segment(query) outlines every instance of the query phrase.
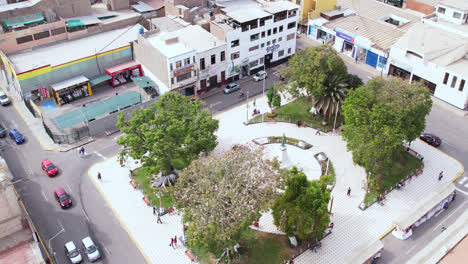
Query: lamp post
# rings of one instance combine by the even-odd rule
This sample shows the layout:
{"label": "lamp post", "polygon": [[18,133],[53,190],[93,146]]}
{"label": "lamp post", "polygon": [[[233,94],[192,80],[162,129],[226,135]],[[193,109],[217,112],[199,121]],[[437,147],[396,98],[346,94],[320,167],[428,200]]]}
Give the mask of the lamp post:
{"label": "lamp post", "polygon": [[337,103],[337,107],[335,115],[334,123],[333,127],[333,131],[334,131],[336,126],[336,122],[339,106],[339,100]]}
{"label": "lamp post", "polygon": [[[263,97],[265,94],[265,85],[266,75],[263,79]],[[266,69],[265,60],[264,61],[264,71],[266,74]]]}

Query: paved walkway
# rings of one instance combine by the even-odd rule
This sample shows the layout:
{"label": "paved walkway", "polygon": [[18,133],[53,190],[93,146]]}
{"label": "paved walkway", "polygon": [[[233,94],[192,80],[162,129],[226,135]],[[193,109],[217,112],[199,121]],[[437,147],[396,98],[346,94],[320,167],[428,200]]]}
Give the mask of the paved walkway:
{"label": "paved walkway", "polygon": [[[295,124],[281,123],[264,123],[245,126],[243,123],[246,118],[246,105],[232,109],[216,116],[221,122],[217,133],[219,143],[214,152],[227,150],[234,144],[251,144],[252,139],[267,136],[280,136],[285,135],[306,141],[314,146],[311,151],[316,152],[325,152],[333,164],[337,178],[335,187],[332,193],[333,199],[332,220],[335,224],[333,232],[323,240],[321,248],[316,254],[309,250],[296,258],[295,263],[335,263],[351,254],[369,241],[377,239],[392,227],[392,222],[416,205],[425,195],[447,183],[463,168],[456,160],[418,140],[412,143],[411,147],[424,156],[425,164],[424,172],[405,186],[402,191],[394,191],[387,195],[385,206],[374,205],[362,212],[358,207],[364,196],[363,185],[365,181],[364,169],[353,164],[351,153],[346,151],[346,146],[339,135],[329,133],[318,136],[313,128],[298,128]],[[181,219],[177,216],[163,216],[164,225],[157,225],[151,209],[142,202],[142,194],[132,188],[129,184],[128,170],[137,166],[129,162],[124,168],[120,167],[115,158],[96,165],[90,171],[91,179],[95,182],[126,228],[149,261],[153,263],[188,263],[188,259],[181,249],[175,251],[168,247],[171,236],[182,234]],[[277,232],[276,228],[272,224],[271,217],[266,216],[259,224],[262,228]],[[263,113],[269,110],[264,97],[256,99],[256,106]],[[103,182],[96,182],[97,170],[103,174]],[[437,181],[437,176],[442,169],[445,176],[442,181]],[[345,194],[349,186],[352,190],[350,198]],[[253,106],[250,102],[249,117]]]}

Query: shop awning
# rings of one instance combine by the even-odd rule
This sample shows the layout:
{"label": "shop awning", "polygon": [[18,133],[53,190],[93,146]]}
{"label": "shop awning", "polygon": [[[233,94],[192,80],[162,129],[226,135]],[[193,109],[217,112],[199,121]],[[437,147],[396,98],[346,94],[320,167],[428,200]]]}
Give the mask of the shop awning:
{"label": "shop awning", "polygon": [[52,84],[51,86],[54,90],[56,92],[70,87],[76,85],[90,81],[89,80],[89,79],[82,75],[81,75],[63,81],[58,83]]}
{"label": "shop awning", "polygon": [[157,84],[153,81],[147,76],[140,76],[136,77],[133,77],[131,78],[134,83],[141,88],[150,87],[157,87]]}
{"label": "shop awning", "polygon": [[90,85],[93,86],[95,85],[111,79],[111,76],[110,76],[106,74],[101,74],[90,78]]}
{"label": "shop awning", "polygon": [[80,20],[69,20],[68,22],[67,20],[67,25],[65,26],[69,28],[74,27],[81,26],[85,26],[85,24]]}
{"label": "shop awning", "polygon": [[43,21],[45,19],[44,18],[41,13],[37,13],[37,14],[28,15],[26,16],[16,17],[9,19],[4,20],[6,26],[9,27],[20,25],[25,25],[37,22]]}
{"label": "shop awning", "polygon": [[106,73],[111,76],[125,71],[130,70],[141,67],[142,66],[138,63],[134,61],[130,61],[116,66],[111,67],[105,70]]}

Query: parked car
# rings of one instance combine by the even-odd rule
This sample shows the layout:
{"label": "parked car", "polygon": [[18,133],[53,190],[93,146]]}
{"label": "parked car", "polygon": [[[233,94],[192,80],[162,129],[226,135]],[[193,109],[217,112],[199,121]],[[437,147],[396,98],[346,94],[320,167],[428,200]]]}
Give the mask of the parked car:
{"label": "parked car", "polygon": [[6,130],[3,126],[3,125],[0,124],[0,138],[4,138],[6,135]]}
{"label": "parked car", "polygon": [[237,83],[229,83],[224,89],[224,93],[227,94],[240,90],[240,85]]}
{"label": "parked car", "polygon": [[56,199],[60,205],[62,209],[64,209],[72,206],[72,201],[70,197],[65,191],[63,188],[59,188],[55,190],[54,195]]}
{"label": "parked car", "polygon": [[80,252],[78,248],[75,245],[73,241],[70,241],[66,243],[64,247],[65,247],[65,251],[67,256],[73,264],[82,262],[82,257]]}
{"label": "parked car", "polygon": [[5,106],[10,104],[9,98],[5,95],[5,93],[0,91],[0,102],[2,106]]}
{"label": "parked car", "polygon": [[100,254],[100,253],[97,247],[90,237],[85,237],[82,241],[82,245],[87,256],[89,260],[89,261],[93,262],[97,260],[101,257]]}
{"label": "parked car", "polygon": [[429,144],[435,147],[437,147],[441,145],[441,139],[438,137],[432,134],[428,133],[422,133],[422,136],[421,134],[420,139]]}
{"label": "parked car", "polygon": [[268,77],[267,72],[266,72],[262,70],[258,72],[254,75],[253,80],[256,81],[261,81],[267,78]]}
{"label": "parked car", "polygon": [[25,139],[24,138],[24,137],[18,130],[14,129],[12,129],[9,133],[10,138],[16,142],[18,144],[19,144],[23,143]]}
{"label": "parked car", "polygon": [[41,162],[41,167],[46,173],[49,177],[56,176],[58,174],[58,170],[57,168],[50,160],[46,159]]}

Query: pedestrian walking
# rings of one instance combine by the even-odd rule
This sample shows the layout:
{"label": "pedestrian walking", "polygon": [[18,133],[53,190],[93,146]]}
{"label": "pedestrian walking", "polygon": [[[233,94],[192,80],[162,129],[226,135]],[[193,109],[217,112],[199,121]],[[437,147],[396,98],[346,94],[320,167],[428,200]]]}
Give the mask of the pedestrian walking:
{"label": "pedestrian walking", "polygon": [[156,215],[156,209],[153,205],[153,215]]}
{"label": "pedestrian walking", "polygon": [[157,223],[159,224],[163,224],[161,220],[159,212],[158,211],[157,218]]}
{"label": "pedestrian walking", "polygon": [[443,171],[441,171],[438,178],[439,182],[443,177]]}
{"label": "pedestrian walking", "polygon": [[98,180],[102,181],[102,177],[100,173],[101,172],[98,172],[97,177]]}
{"label": "pedestrian walking", "polygon": [[320,135],[320,128],[317,128],[317,130],[315,134],[316,136],[317,134]]}
{"label": "pedestrian walking", "polygon": [[350,186],[347,191],[347,196],[350,196],[351,190]]}
{"label": "pedestrian walking", "polygon": [[170,246],[174,249],[174,240],[172,237],[171,240]]}
{"label": "pedestrian walking", "polygon": [[253,105],[255,108],[256,104],[256,99],[254,98]]}
{"label": "pedestrian walking", "polygon": [[177,236],[175,236],[174,239],[174,246],[177,247]]}
{"label": "pedestrian walking", "polygon": [[356,65],[358,62],[358,58],[356,54],[355,61]]}

